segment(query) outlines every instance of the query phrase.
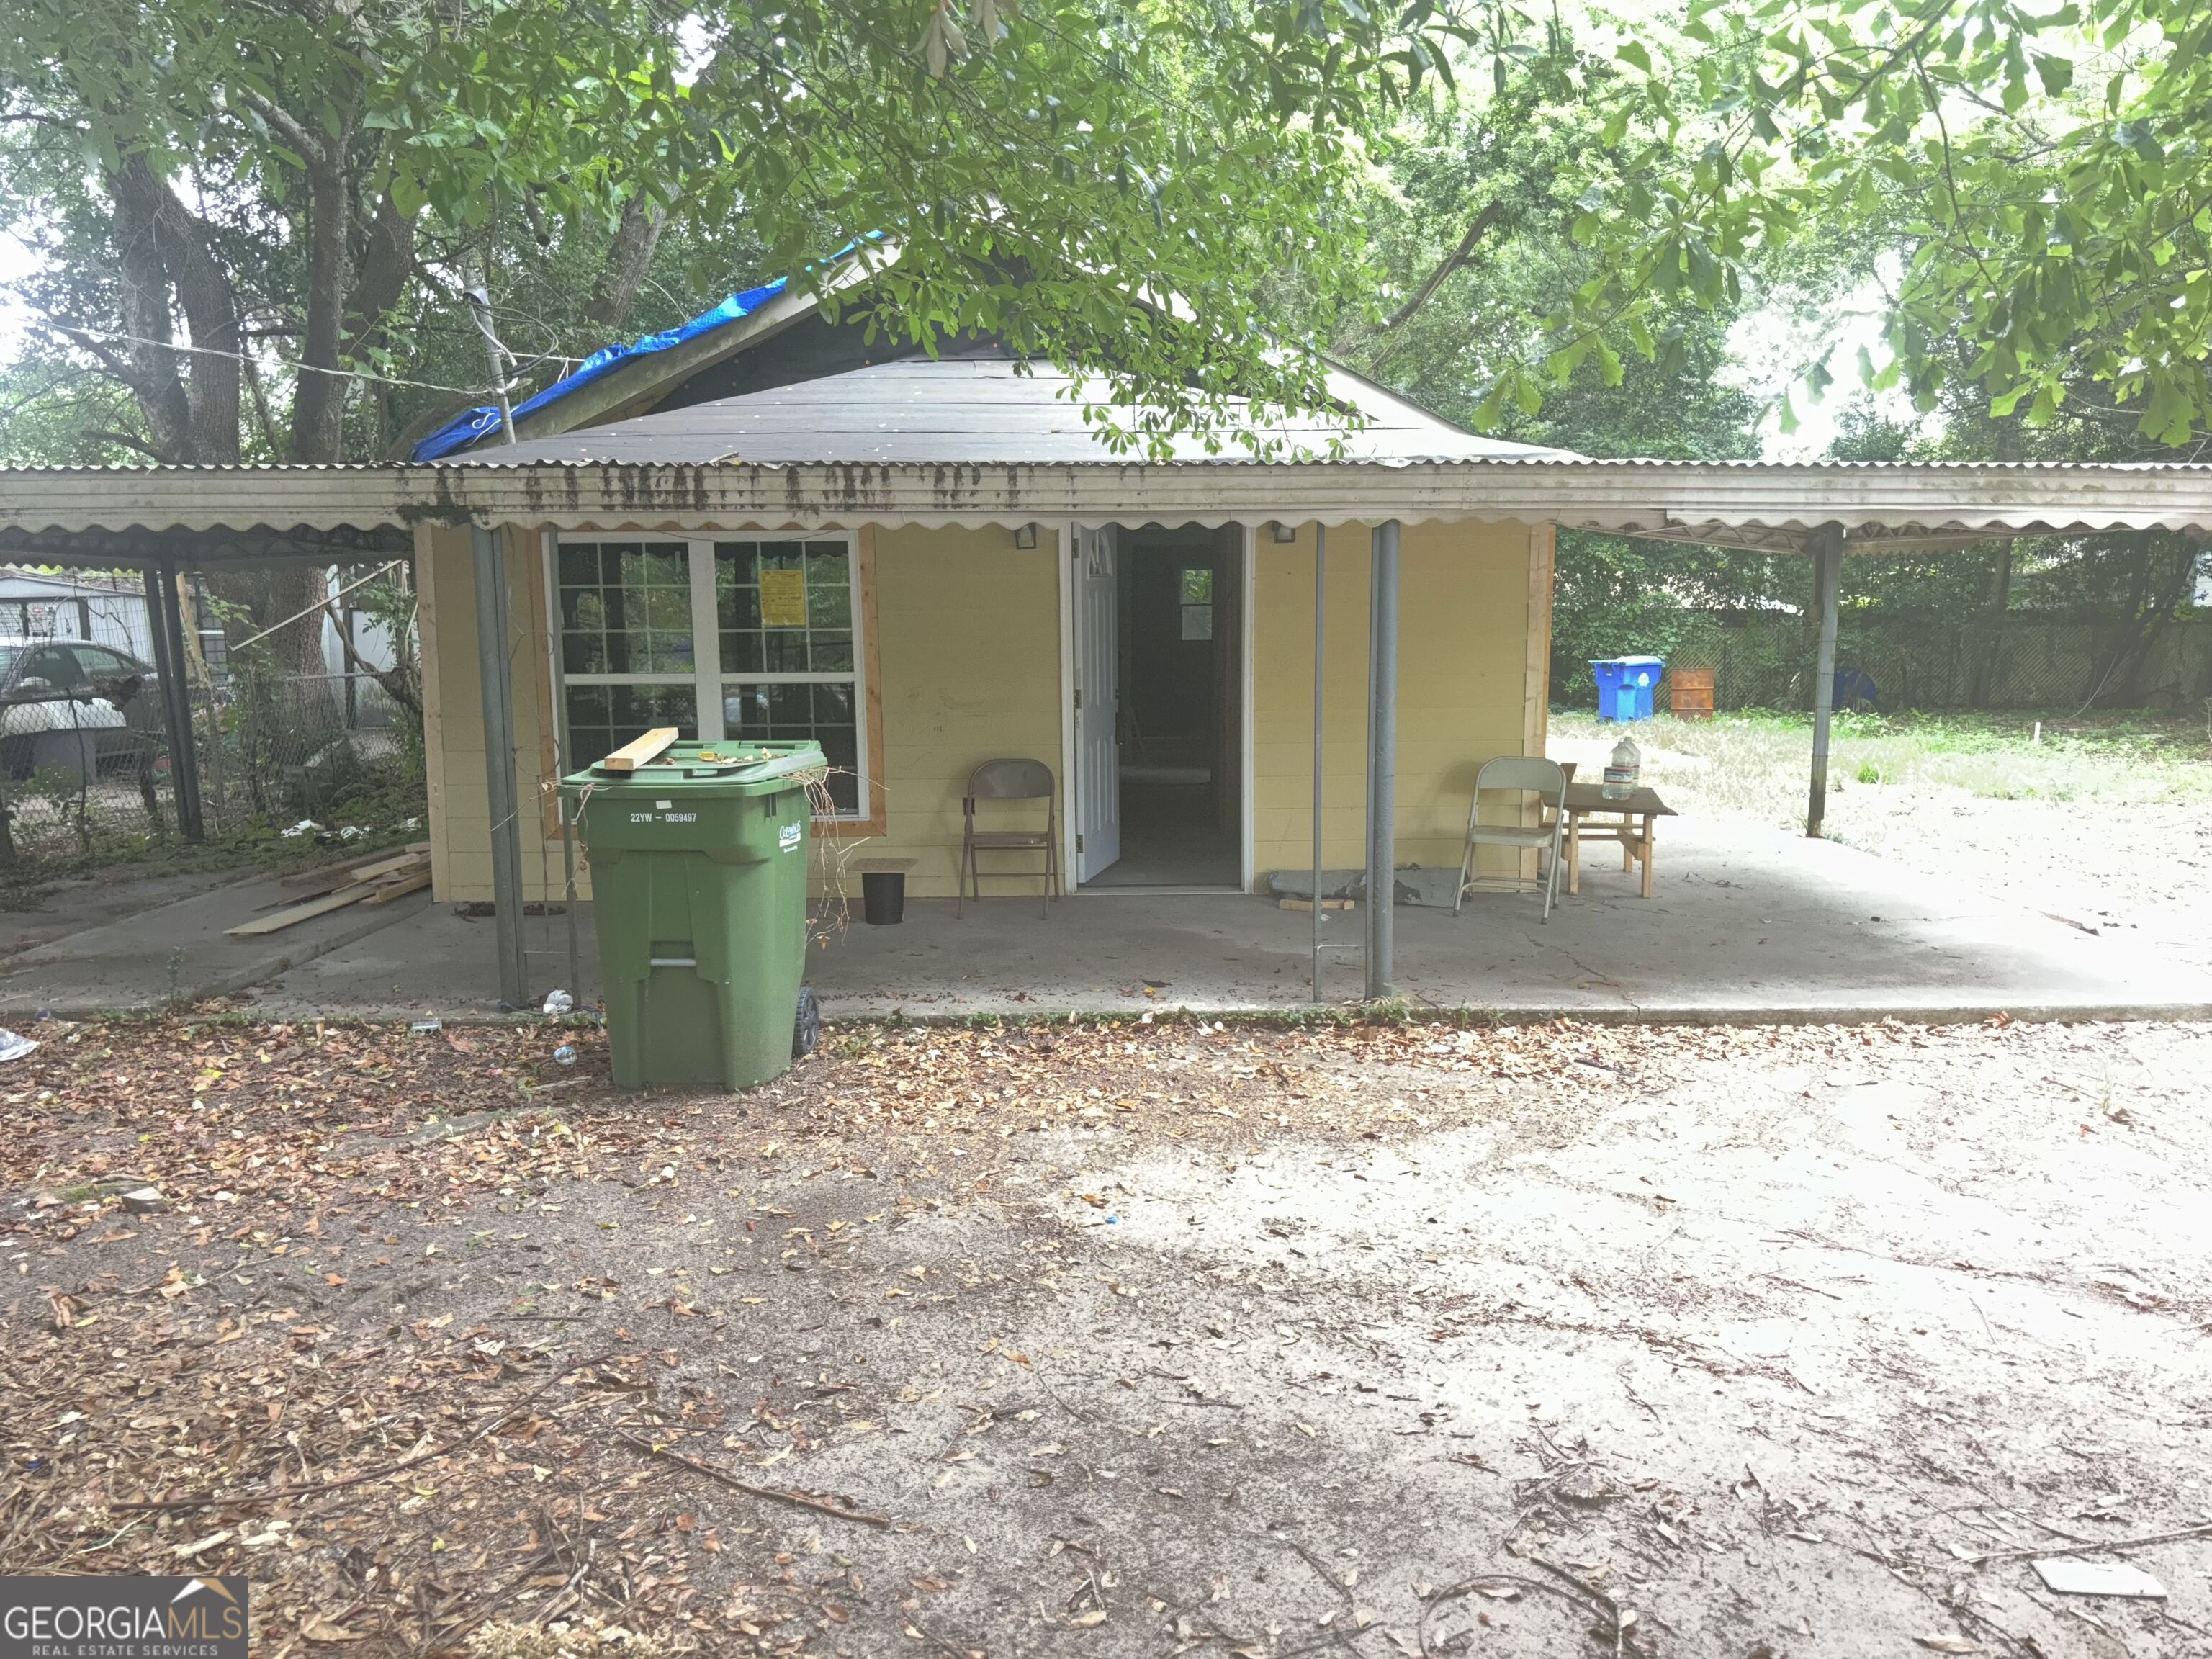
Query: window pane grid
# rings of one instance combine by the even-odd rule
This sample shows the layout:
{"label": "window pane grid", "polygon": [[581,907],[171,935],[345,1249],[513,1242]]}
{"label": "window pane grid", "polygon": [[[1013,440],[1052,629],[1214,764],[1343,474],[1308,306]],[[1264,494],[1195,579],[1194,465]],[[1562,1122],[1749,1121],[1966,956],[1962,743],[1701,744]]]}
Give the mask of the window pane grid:
{"label": "window pane grid", "polygon": [[562,665],[564,674],[634,674],[680,676],[694,670],[688,544],[664,542],[600,542],[562,544],[558,558]]}
{"label": "window pane grid", "polygon": [[726,736],[738,743],[816,740],[832,771],[827,787],[840,814],[858,811],[859,734],[855,684],[848,681],[726,682],[722,692]]}
{"label": "window pane grid", "polygon": [[[833,771],[828,789],[839,816],[857,816],[861,810],[861,708],[852,550],[846,539],[794,538],[718,541],[707,544],[639,540],[562,543],[556,552],[560,667],[572,765],[586,764],[657,726],[676,726],[688,740],[699,733],[699,696],[712,693],[695,630],[713,627],[716,635],[698,640],[711,663],[719,645],[722,735],[732,743],[814,740]],[[696,616],[690,582],[693,558],[711,562],[714,615]]]}
{"label": "window pane grid", "polygon": [[849,548],[840,539],[718,541],[714,546],[716,605],[722,671],[727,675],[848,673],[855,670]]}
{"label": "window pane grid", "polygon": [[572,682],[565,686],[565,701],[572,763],[580,766],[592,763],[658,726],[676,726],[685,738],[695,737],[697,730],[696,689],[689,684],[581,684]]}

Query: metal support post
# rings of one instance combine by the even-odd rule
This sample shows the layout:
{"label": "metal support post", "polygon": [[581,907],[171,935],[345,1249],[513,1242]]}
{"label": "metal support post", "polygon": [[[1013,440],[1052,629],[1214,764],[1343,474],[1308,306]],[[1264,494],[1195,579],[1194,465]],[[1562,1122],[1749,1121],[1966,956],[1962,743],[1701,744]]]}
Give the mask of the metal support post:
{"label": "metal support post", "polygon": [[149,624],[169,753],[172,786],[180,838],[188,843],[199,843],[204,840],[204,824],[191,716],[191,706],[174,566],[166,560],[147,566],[144,574]]}
{"label": "metal support post", "polygon": [[1814,672],[1811,773],[1806,835],[1812,839],[1822,837],[1830,747],[1841,569],[1844,543],[1844,526],[1832,522],[1815,531],[1813,544],[1814,564],[1814,601],[1818,614],[1819,628]]}
{"label": "metal support post", "polygon": [[498,532],[479,524],[471,527],[489,817],[501,1003],[508,1009],[523,1009],[529,1002],[526,982],[519,813],[513,732],[513,694],[507,580]]}
{"label": "metal support post", "polygon": [[1372,533],[1370,611],[1370,668],[1366,841],[1366,953],[1364,995],[1371,1001],[1388,996],[1392,981],[1395,908],[1395,813],[1398,672],[1400,524],[1394,520],[1376,526]]}
{"label": "metal support post", "polygon": [[1313,769],[1312,783],[1312,884],[1310,890],[1311,931],[1311,998],[1316,1004],[1321,1000],[1323,848],[1326,580],[1326,526],[1316,523],[1316,541],[1314,614]]}
{"label": "metal support post", "polygon": [[179,728],[173,689],[179,672],[170,653],[162,593],[163,582],[158,563],[150,562],[142,570],[149,640],[151,644],[164,732],[171,757],[171,785],[181,836],[184,815],[180,775],[175,757],[191,741],[190,727]]}

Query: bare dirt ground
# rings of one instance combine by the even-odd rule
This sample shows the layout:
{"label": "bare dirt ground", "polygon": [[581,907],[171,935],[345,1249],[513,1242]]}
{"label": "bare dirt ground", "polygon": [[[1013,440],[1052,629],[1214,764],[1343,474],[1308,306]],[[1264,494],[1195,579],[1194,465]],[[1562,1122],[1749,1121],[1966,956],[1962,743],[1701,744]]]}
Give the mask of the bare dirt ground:
{"label": "bare dirt ground", "polygon": [[[2212,966],[2212,769],[2202,729],[2185,721],[2146,732],[2124,728],[2052,729],[2031,742],[2029,715],[1910,721],[1838,720],[1825,821],[1831,839],[1923,873],[2016,902],[2092,933],[2121,933],[2183,963]],[[1703,817],[1747,817],[1778,828],[1802,830],[1811,742],[1806,718],[1763,714],[1696,722],[1662,717],[1633,728],[1644,753],[1644,776],[1679,811]],[[1620,733],[1581,715],[1554,714],[1549,753],[1595,774]]]}
{"label": "bare dirt ground", "polygon": [[[589,1036],[576,1073],[549,1062],[554,1032],[164,1024],[38,1027],[44,1046],[0,1076],[6,1267],[0,1571],[243,1571],[253,1579],[257,1655],[646,1652],[973,1656],[1717,1655],[1745,1659],[1945,1652],[2149,1659],[2211,1653],[2212,1131],[2203,1106],[2212,1029],[2147,1026],[1814,1029],[1218,1029],[1167,1022],[981,1030],[848,1029],[782,1082],[741,1098],[614,1096]],[[2029,1556],[2195,1529],[2126,1553],[2171,1592],[2165,1601],[2055,1596]],[[112,1188],[154,1177],[167,1207],[133,1214]]]}
{"label": "bare dirt ground", "polygon": [[1930,875],[1994,893],[2016,892],[2023,902],[2092,933],[2119,933],[2158,948],[2174,959],[2201,967],[2212,963],[2212,813],[2203,804],[2138,803],[2126,805],[1984,798],[1957,788],[1917,791],[1873,785],[1850,787],[1835,809],[1838,840]]}

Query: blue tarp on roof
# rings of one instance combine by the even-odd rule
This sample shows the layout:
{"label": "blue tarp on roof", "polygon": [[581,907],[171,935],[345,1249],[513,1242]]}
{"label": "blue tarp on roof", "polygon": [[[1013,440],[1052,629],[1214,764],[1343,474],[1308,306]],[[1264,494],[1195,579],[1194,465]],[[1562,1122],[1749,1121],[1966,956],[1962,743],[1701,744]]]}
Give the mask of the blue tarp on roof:
{"label": "blue tarp on roof", "polygon": [[[588,356],[577,369],[513,409],[517,422],[634,360],[660,353],[747,316],[785,290],[787,279],[779,280],[732,295],[708,310],[672,329],[647,336],[626,345],[609,345]],[[500,429],[500,414],[495,404],[470,409],[420,441],[411,453],[415,462],[434,461],[465,449]]]}

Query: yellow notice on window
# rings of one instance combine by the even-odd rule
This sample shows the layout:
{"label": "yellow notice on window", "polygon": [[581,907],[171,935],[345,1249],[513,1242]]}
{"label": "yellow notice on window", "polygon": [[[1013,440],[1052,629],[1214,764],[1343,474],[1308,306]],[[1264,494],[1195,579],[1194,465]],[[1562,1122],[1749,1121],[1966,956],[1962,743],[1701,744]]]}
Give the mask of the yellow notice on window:
{"label": "yellow notice on window", "polygon": [[758,574],[762,622],[766,628],[805,628],[808,624],[804,571],[799,569],[765,569]]}

